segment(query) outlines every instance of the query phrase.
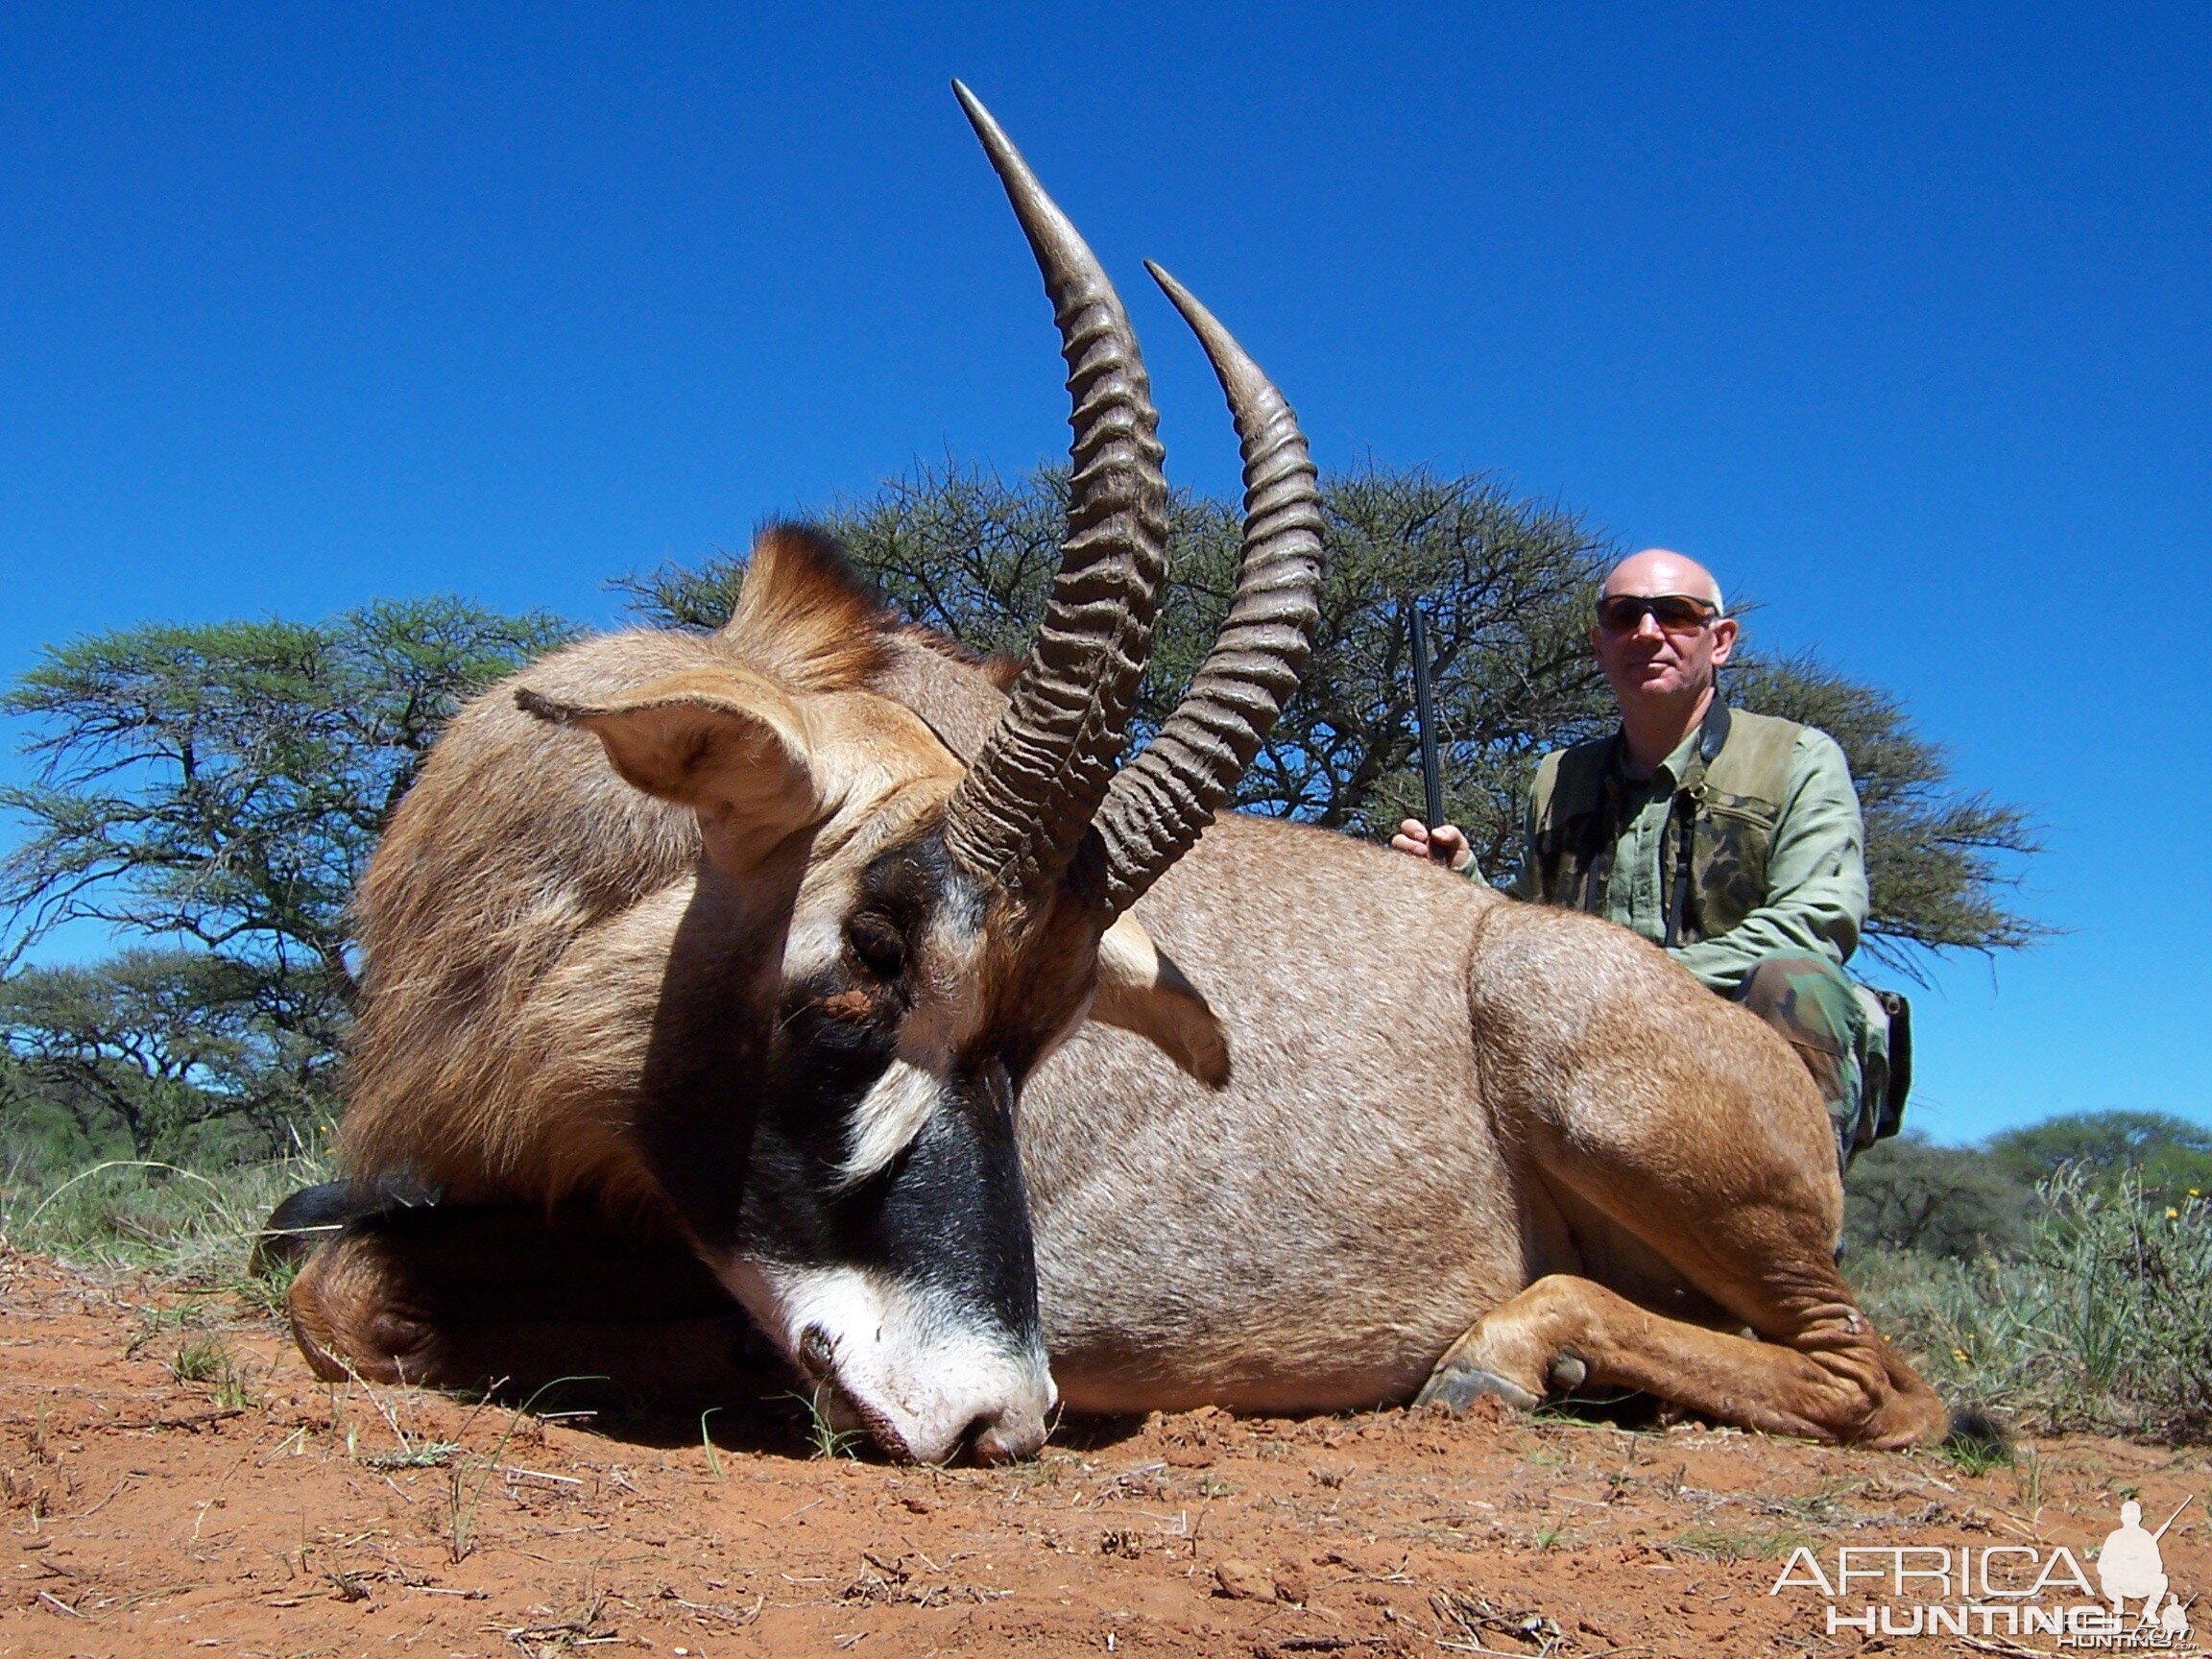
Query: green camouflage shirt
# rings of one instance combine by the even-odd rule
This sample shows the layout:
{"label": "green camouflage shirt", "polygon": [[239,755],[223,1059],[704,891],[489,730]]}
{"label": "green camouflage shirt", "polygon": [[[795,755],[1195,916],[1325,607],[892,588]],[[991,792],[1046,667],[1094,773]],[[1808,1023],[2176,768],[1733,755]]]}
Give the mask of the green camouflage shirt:
{"label": "green camouflage shirt", "polygon": [[[1710,988],[1725,994],[1734,992],[1761,958],[1783,952],[1814,952],[1841,965],[1854,951],[1869,908],[1861,809],[1842,751],[1828,734],[1807,727],[1791,750],[1783,807],[1773,830],[1765,900],[1731,931],[1671,950],[1671,954]],[[1700,736],[1695,730],[1647,781],[1623,778],[1625,826],[1617,839],[1601,914],[1656,944],[1667,936],[1660,857],[1674,791]],[[1532,810],[1525,828],[1522,868],[1506,890],[1521,899],[1534,898],[1535,831]]]}

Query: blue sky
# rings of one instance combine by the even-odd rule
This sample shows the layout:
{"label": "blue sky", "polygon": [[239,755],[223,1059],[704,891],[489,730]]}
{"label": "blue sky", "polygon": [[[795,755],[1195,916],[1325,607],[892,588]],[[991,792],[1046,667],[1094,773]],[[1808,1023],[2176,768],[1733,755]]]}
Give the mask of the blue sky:
{"label": "blue sky", "polygon": [[1763,602],[1752,631],[1898,691],[1970,784],[2038,808],[2051,848],[2029,871],[2028,905],[2066,935],[2029,954],[1950,964],[1921,1002],[1917,1123],[1946,1142],[2059,1111],[2135,1106],[2212,1119],[2198,1042],[2212,897],[2201,600],[2212,470],[2212,15],[2200,7],[1535,8],[64,8],[23,5],[0,22],[0,675],[20,673],[42,643],[151,618],[325,613],[372,596],[443,589],[611,622],[610,575],[744,543],[754,523],[949,452],[1018,470],[1065,447],[1059,367],[1033,268],[945,85],[957,73],[990,103],[1122,282],[1147,344],[1176,477],[1229,492],[1235,453],[1204,366],[1139,268],[1159,257],[1226,319],[1298,403],[1324,466],[1364,458],[1495,471],[1632,541],[1681,547]]}

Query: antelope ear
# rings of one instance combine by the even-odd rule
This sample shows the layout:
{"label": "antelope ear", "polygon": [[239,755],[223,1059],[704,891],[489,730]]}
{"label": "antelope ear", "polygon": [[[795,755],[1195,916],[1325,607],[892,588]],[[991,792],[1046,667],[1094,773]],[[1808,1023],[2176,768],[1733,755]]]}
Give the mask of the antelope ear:
{"label": "antelope ear", "polygon": [[1226,1085],[1232,1072],[1227,1033],[1201,994],[1156,946],[1131,912],[1124,912],[1100,939],[1097,988],[1090,1018],[1146,1038],[1195,1079],[1216,1090]]}
{"label": "antelope ear", "polygon": [[631,784],[654,796],[691,807],[699,813],[712,850],[728,863],[753,864],[791,832],[825,819],[835,805],[826,801],[801,709],[789,695],[759,677],[738,670],[686,672],[661,680],[602,704],[581,705],[559,702],[524,686],[515,693],[519,708],[548,722],[585,727],[600,738],[615,770]]}

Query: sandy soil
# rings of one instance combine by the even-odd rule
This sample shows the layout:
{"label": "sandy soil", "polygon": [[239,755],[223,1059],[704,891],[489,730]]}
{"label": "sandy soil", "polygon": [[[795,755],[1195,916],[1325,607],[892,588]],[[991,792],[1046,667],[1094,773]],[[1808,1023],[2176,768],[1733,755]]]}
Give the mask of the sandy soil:
{"label": "sandy soil", "polygon": [[[2139,1495],[2151,1526],[2196,1494],[2162,1542],[2167,1571],[2181,1598],[2212,1587],[2207,1455],[2074,1438],[2036,1445],[2018,1467],[1968,1477],[1939,1455],[1851,1453],[1685,1425],[1631,1432],[1604,1424],[1480,1413],[1463,1421],[1398,1411],[1292,1422],[1212,1414],[1062,1426],[1040,1461],[1009,1471],[900,1468],[816,1452],[791,1402],[713,1416],[711,1449],[694,1422],[547,1421],[413,1391],[318,1384],[275,1324],[138,1282],[93,1280],[17,1254],[0,1258],[0,1654],[537,1655],[635,1649],[673,1655],[1028,1653],[1689,1655],[1962,1649],[1960,1641],[1827,1635],[1817,1590],[1768,1591],[1800,1543],[1832,1570],[1837,1545],[2070,1547],[2087,1564],[2126,1496]],[[239,1371],[181,1383],[171,1369],[180,1347],[214,1335]],[[2050,1637],[1967,1637],[1983,1652],[2046,1651]]]}

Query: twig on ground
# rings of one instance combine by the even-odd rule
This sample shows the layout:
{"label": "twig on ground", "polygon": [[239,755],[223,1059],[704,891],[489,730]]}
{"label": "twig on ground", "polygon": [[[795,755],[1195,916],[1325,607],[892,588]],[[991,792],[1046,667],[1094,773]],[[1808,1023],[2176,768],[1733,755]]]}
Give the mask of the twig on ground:
{"label": "twig on ground", "polygon": [[206,1425],[243,1415],[246,1408],[239,1407],[224,1407],[180,1416],[166,1416],[141,1420],[123,1420],[97,1426],[120,1430],[154,1430],[182,1428],[197,1433]]}

